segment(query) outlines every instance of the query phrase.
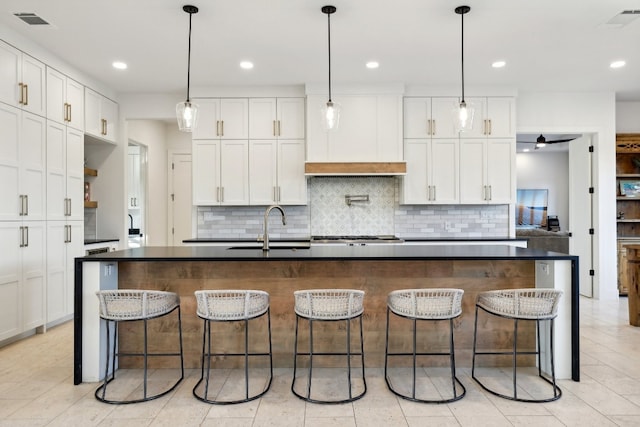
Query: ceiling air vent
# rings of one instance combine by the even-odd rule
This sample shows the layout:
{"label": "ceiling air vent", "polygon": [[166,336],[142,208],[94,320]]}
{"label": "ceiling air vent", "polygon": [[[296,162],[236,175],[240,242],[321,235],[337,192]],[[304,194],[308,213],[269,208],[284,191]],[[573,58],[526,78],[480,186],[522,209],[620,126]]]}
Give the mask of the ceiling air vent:
{"label": "ceiling air vent", "polygon": [[14,15],[29,25],[51,25],[46,21],[34,13],[15,13]]}
{"label": "ceiling air vent", "polygon": [[606,22],[605,25],[614,26],[619,28],[624,26],[639,18],[640,18],[640,10],[624,10],[619,13]]}

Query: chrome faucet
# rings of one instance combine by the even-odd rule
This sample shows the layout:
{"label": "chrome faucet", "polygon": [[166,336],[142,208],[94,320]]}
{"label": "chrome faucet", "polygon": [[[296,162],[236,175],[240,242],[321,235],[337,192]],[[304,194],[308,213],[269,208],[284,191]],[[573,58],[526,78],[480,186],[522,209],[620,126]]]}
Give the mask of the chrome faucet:
{"label": "chrome faucet", "polygon": [[265,210],[264,219],[263,245],[263,251],[269,251],[269,243],[268,224],[268,220],[270,212],[274,209],[278,209],[282,215],[282,224],[286,226],[286,216],[284,211],[282,207],[278,205],[271,205]]}

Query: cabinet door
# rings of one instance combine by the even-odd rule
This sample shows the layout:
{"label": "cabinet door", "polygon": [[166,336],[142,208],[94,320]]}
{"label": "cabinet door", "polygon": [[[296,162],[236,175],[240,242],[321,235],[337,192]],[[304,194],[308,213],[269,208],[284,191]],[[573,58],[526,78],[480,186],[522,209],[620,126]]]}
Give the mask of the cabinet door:
{"label": "cabinet door", "polygon": [[198,99],[194,98],[192,102],[198,105],[198,115],[196,127],[192,130],[192,139],[216,139],[220,137],[219,133],[220,107],[220,100],[213,98],[202,98]]}
{"label": "cabinet door", "polygon": [[515,138],[515,99],[509,97],[501,98],[487,98],[487,104],[488,136],[492,138]]}
{"label": "cabinet door", "polygon": [[118,105],[113,101],[107,98],[103,97],[101,105],[102,115],[101,120],[104,120],[104,132],[103,137],[107,140],[115,143],[117,139]]}
{"label": "cabinet door", "polygon": [[499,139],[495,140],[490,139],[487,143],[486,158],[486,171],[487,175],[486,182],[488,189],[487,202],[495,204],[501,204],[510,203],[514,200],[515,186],[515,141],[507,139],[503,140]]}
{"label": "cabinet door", "polygon": [[46,118],[25,112],[22,112],[22,131],[20,147],[21,170],[20,175],[20,194],[26,196],[25,207],[23,214],[23,219],[28,220],[44,220],[46,216],[46,206],[45,206],[46,194]]}
{"label": "cabinet door", "polygon": [[22,317],[21,290],[20,286],[21,278],[22,259],[21,242],[21,222],[0,222],[0,246],[2,255],[0,258],[0,341],[18,334],[22,332]]}
{"label": "cabinet door", "polygon": [[85,117],[84,116],[85,122],[84,126],[85,132],[94,136],[101,138],[103,128],[101,120],[101,95],[94,91],[88,88],[85,88],[85,103],[84,107]]}
{"label": "cabinet door", "polygon": [[67,298],[66,293],[67,288],[66,254],[66,242],[68,238],[67,226],[66,221],[47,221],[47,254],[46,258],[47,272],[47,279],[46,283],[47,291],[47,323],[49,323],[63,318],[67,312],[66,305]]}
{"label": "cabinet door", "polygon": [[23,54],[22,59],[22,84],[25,85],[22,108],[24,110],[40,116],[45,116],[46,112],[46,93],[45,89],[46,73],[46,66],[41,62],[27,55]]}
{"label": "cabinet door", "polygon": [[485,152],[486,140],[480,139],[460,139],[460,202],[464,204],[486,204],[486,168]]}
{"label": "cabinet door", "polygon": [[65,295],[66,299],[65,304],[66,316],[74,314],[74,261],[76,257],[84,256],[84,228],[83,221],[67,221],[68,233],[68,242],[66,243],[65,252],[66,272]]}
{"label": "cabinet door", "polygon": [[0,103],[0,213],[0,220],[16,220],[21,219],[22,201],[20,190],[20,158],[21,150],[20,145],[22,125],[21,124],[21,111],[17,108],[4,104]]}
{"label": "cabinet door", "polygon": [[405,141],[405,155],[407,171],[403,179],[402,204],[429,204],[432,196],[431,185],[429,181],[429,172],[427,162],[428,163],[430,142],[428,139],[409,139]]}
{"label": "cabinet door", "polygon": [[221,205],[249,205],[249,200],[248,141],[232,140],[227,141],[221,141],[220,150],[220,180],[221,196],[220,194]]}
{"label": "cabinet door", "polygon": [[22,66],[21,57],[22,53],[17,49],[1,41],[0,42],[0,102],[16,107],[20,107],[20,89],[19,85],[22,73],[21,66]]}
{"label": "cabinet door", "polygon": [[431,100],[432,136],[439,138],[458,138],[459,134],[456,129],[455,118],[456,117],[455,113],[459,104],[458,103],[458,99],[454,97],[444,97],[442,98],[432,98]]}
{"label": "cabinet door", "polygon": [[62,220],[66,219],[66,166],[67,159],[66,148],[66,144],[67,130],[65,125],[49,120],[47,120],[47,178],[46,203],[47,219],[52,220]]}
{"label": "cabinet door", "polygon": [[287,205],[307,205],[307,181],[304,173],[305,153],[305,149],[304,140],[280,140],[278,143],[278,158],[277,162],[278,170],[278,181],[277,200],[280,204]]}
{"label": "cabinet door", "polygon": [[404,98],[403,104],[404,106],[403,116],[404,126],[404,138],[414,138],[421,139],[430,138],[431,132],[431,98]]}
{"label": "cabinet door", "polygon": [[[335,96],[333,100],[341,105],[342,109],[339,127],[336,131],[327,132],[329,140],[328,157],[325,161],[342,161],[346,162],[361,161],[373,162],[382,160],[378,159],[377,144],[378,140],[377,123],[378,117],[377,96],[354,95],[354,96]],[[345,120],[346,115],[349,119]],[[389,161],[393,159],[385,159]]]}
{"label": "cabinet door", "polygon": [[458,151],[459,143],[459,139],[435,139],[431,141],[431,146],[429,164],[430,174],[430,182],[432,186],[432,190],[431,199],[433,203],[440,204],[454,204],[459,202],[459,180],[458,163],[459,155]]}
{"label": "cabinet door", "polygon": [[249,125],[248,120],[249,116],[248,111],[248,99],[244,98],[226,98],[220,100],[220,138],[225,139],[248,139],[249,131]]}
{"label": "cabinet door", "polygon": [[47,118],[54,121],[62,124],[66,124],[67,110],[66,105],[66,76],[59,72],[49,67],[46,70],[47,76],[46,87],[47,99],[46,97],[47,113]]}
{"label": "cabinet door", "polygon": [[46,243],[46,237],[45,221],[26,221],[22,224],[25,228],[25,241],[22,250],[22,273],[23,329],[28,330],[45,324],[46,320],[46,296],[45,281],[46,267],[45,263]]}
{"label": "cabinet door", "polygon": [[277,109],[277,103],[275,98],[251,98],[249,101],[249,138],[254,139],[274,139],[278,136]]}
{"label": "cabinet door", "polygon": [[249,184],[250,194],[249,199],[251,205],[269,205],[277,201],[277,142],[274,140],[251,140],[249,143]]}
{"label": "cabinet door", "polygon": [[277,98],[277,115],[278,139],[305,139],[305,107],[304,98]]}
{"label": "cabinet door", "polygon": [[487,112],[487,99],[484,97],[479,97],[475,98],[467,98],[466,103],[474,109],[474,115],[472,124],[472,128],[467,131],[459,133],[461,138],[486,138],[489,132],[489,128]]}
{"label": "cabinet door", "polygon": [[84,135],[82,131],[67,127],[66,132],[66,196],[69,200],[68,205],[67,218],[75,220],[84,220]]}
{"label": "cabinet door", "polygon": [[77,82],[71,79],[67,79],[65,90],[66,101],[69,106],[69,110],[67,120],[67,125],[83,132],[85,128],[85,104],[84,106],[85,93],[84,86]]}
{"label": "cabinet door", "polygon": [[220,145],[219,141],[203,140],[201,141],[193,141],[192,148],[192,174],[193,204],[197,206],[216,205],[220,205],[220,183],[219,179],[220,169]]}

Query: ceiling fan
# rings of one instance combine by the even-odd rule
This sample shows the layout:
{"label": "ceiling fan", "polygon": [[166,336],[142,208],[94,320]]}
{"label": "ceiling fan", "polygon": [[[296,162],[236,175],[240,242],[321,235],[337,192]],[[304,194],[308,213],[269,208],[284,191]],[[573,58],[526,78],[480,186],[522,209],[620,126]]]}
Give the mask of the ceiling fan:
{"label": "ceiling fan", "polygon": [[517,143],[525,143],[536,144],[535,149],[541,148],[547,145],[548,144],[553,144],[567,142],[571,141],[577,138],[577,136],[569,138],[561,139],[547,140],[541,133],[536,139],[535,141],[517,141]]}

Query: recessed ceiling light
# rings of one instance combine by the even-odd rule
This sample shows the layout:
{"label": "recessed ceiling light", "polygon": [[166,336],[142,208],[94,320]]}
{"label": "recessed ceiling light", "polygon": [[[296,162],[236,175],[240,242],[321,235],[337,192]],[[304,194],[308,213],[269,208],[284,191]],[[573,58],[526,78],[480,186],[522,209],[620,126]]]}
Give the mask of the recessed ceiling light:
{"label": "recessed ceiling light", "polygon": [[624,67],[626,64],[627,63],[623,60],[619,60],[611,62],[610,67],[611,68],[615,68],[613,69]]}
{"label": "recessed ceiling light", "polygon": [[496,61],[492,63],[492,67],[495,68],[502,68],[506,66],[506,62],[502,60],[498,61]]}
{"label": "recessed ceiling light", "polygon": [[529,148],[525,148],[524,150],[523,148],[523,152],[528,152],[531,150]]}
{"label": "recessed ceiling light", "polygon": [[248,61],[243,61],[241,62],[240,63],[240,67],[243,69],[251,69],[255,66],[254,65],[252,62]]}
{"label": "recessed ceiling light", "polygon": [[113,67],[117,69],[122,70],[127,69],[127,64],[121,61],[114,61],[112,64]]}
{"label": "recessed ceiling light", "polygon": [[366,67],[370,69],[375,69],[379,67],[379,63],[376,61],[370,61],[366,63]]}

